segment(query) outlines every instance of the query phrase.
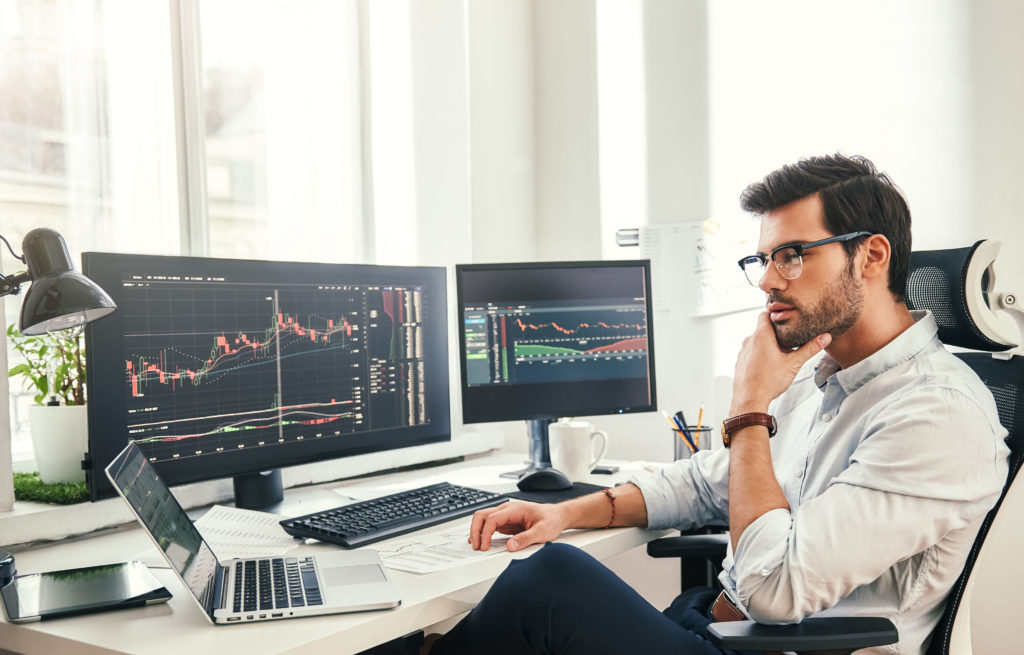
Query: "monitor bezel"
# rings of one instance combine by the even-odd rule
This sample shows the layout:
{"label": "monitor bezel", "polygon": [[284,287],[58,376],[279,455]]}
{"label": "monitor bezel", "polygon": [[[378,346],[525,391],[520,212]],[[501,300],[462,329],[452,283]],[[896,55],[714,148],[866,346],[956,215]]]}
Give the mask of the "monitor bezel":
{"label": "monitor bezel", "polygon": [[[523,420],[552,420],[569,416],[592,416],[639,413],[657,410],[656,376],[653,317],[653,303],[651,297],[651,264],[649,259],[633,259],[629,260],[586,260],[456,264],[455,272],[460,379],[460,392],[463,424],[469,424]],[[478,388],[468,386],[466,351],[465,310],[463,272],[491,271],[580,269],[584,268],[638,268],[643,269],[646,319],[647,323],[649,399],[648,404],[638,404],[610,406],[543,407],[532,411],[508,411],[503,413],[490,408],[486,416],[475,414],[471,397]]]}
{"label": "monitor bezel", "polygon": [[[271,274],[297,276],[304,273],[314,282],[354,284],[421,284],[434,288],[437,297],[427,308],[436,329],[425,337],[424,350],[432,354],[425,381],[435,393],[427,396],[427,410],[432,418],[428,425],[388,428],[348,435],[343,441],[325,440],[305,440],[301,445],[293,443],[262,451],[255,450],[218,454],[216,462],[159,462],[155,466],[170,486],[260,472],[265,470],[449,441],[451,437],[450,379],[448,347],[447,271],[445,267],[346,264],[91,252],[82,254],[83,273],[107,291],[116,301],[121,297],[120,282],[126,272],[151,270],[158,273],[173,266],[178,270],[192,266],[216,267],[220,270],[260,268]],[[105,467],[129,441],[126,422],[127,398],[123,391],[123,347],[119,348],[123,323],[118,311],[85,327],[88,429],[88,451],[85,465],[87,486],[93,501],[117,495],[103,472]],[[115,382],[122,393],[106,394],[98,390]]]}

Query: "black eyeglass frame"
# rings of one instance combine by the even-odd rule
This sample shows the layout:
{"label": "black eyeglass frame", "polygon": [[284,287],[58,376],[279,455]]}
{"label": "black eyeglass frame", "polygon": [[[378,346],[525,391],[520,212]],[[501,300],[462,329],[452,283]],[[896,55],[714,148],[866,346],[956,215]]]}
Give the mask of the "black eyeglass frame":
{"label": "black eyeglass frame", "polygon": [[[866,236],[872,236],[874,232],[864,231],[857,231],[803,244],[785,244],[776,248],[768,255],[755,254],[743,257],[737,262],[751,286],[758,286],[764,274],[767,270],[767,263],[769,258],[781,274],[782,272],[780,266],[775,260],[776,253],[786,249],[793,249],[800,260],[801,266],[801,273],[792,278],[788,278],[783,274],[784,279],[797,279],[802,273],[802,256],[805,251],[820,246],[838,242],[844,242]],[[757,282],[752,281],[747,273],[746,264],[754,260],[758,261],[763,271]]]}

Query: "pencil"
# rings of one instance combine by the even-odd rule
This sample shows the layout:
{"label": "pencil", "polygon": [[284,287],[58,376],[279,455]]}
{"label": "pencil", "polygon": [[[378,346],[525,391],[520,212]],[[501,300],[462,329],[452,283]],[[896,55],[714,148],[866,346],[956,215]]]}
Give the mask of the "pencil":
{"label": "pencil", "polygon": [[698,415],[698,419],[696,427],[697,430],[700,430],[702,426],[702,417],[704,409],[704,402],[702,401],[699,411]]}
{"label": "pencil", "polygon": [[678,417],[673,417],[680,433],[686,440],[691,447],[692,451],[696,452],[699,448],[697,440]]}
{"label": "pencil", "polygon": [[672,428],[673,432],[678,433],[679,437],[685,442],[692,453],[696,452],[694,444],[691,441],[686,435],[684,431],[680,430],[677,425],[673,420],[666,412],[662,411],[661,413],[669,423]]}

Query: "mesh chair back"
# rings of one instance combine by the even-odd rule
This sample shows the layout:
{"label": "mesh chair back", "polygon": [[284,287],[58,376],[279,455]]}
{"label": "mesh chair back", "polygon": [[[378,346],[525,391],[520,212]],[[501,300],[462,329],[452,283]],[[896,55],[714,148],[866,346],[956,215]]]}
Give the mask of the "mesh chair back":
{"label": "mesh chair back", "polygon": [[[927,309],[932,312],[939,327],[939,339],[946,344],[974,350],[992,351],[1005,351],[1012,347],[989,338],[980,328],[968,309],[967,294],[967,270],[976,251],[983,241],[978,241],[972,246],[963,248],[912,252],[910,256],[906,294],[906,304],[911,309]],[[982,286],[987,287],[987,273]]]}

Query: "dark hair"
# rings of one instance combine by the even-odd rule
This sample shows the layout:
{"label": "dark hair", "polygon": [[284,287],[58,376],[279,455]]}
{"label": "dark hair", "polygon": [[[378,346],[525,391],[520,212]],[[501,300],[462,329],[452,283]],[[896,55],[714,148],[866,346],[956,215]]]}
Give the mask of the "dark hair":
{"label": "dark hair", "polygon": [[[898,300],[903,300],[911,248],[911,219],[908,205],[901,192],[886,174],[879,171],[871,161],[861,156],[848,156],[837,154],[808,158],[770,173],[762,181],[751,184],[741,194],[741,207],[746,211],[761,215],[813,194],[818,194],[823,204],[825,228],[834,235],[863,230],[886,236],[891,247],[888,287]],[[842,244],[848,256],[852,256],[863,239],[855,239]]]}

